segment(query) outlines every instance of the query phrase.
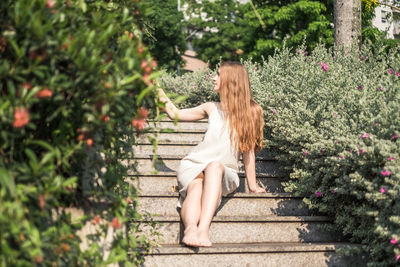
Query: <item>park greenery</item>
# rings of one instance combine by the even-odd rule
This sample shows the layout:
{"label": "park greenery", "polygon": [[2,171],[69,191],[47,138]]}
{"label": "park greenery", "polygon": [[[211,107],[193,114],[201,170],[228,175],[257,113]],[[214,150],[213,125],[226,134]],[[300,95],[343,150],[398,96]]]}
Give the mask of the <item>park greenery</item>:
{"label": "park greenery", "polygon": [[9,0],[0,2],[0,226],[0,266],[101,266],[117,262],[126,266],[139,265],[143,260],[139,247],[145,252],[152,244],[151,237],[143,234],[140,227],[141,214],[136,211],[136,191],[126,179],[128,170],[134,167],[122,165],[120,158],[133,158],[132,146],[143,127],[146,118],[156,111],[151,81],[158,75],[155,69],[157,63],[152,58],[142,41],[141,23],[135,17],[146,12],[140,1],[99,1]]}
{"label": "park greenery", "polygon": [[[196,1],[187,0],[187,11],[194,15],[185,22],[175,0],[159,1],[118,0],[102,1],[68,0],[3,0],[0,6],[0,266],[70,266],[100,266],[119,262],[122,266],[140,265],[143,261],[143,253],[153,245],[153,238],[142,233],[142,215],[136,211],[136,190],[126,178],[135,166],[127,166],[120,160],[134,158],[132,148],[148,117],[158,115],[158,105],[154,100],[152,80],[158,77],[157,65],[171,71],[182,62],[180,56],[185,49],[185,39],[190,40],[201,58],[215,66],[221,59],[242,60],[248,69],[255,97],[265,111],[265,144],[282,163],[291,179],[286,185],[287,190],[303,196],[306,204],[334,218],[336,228],[352,241],[363,244],[361,252],[367,252],[370,266],[392,266],[400,261],[400,184],[399,153],[400,79],[399,51],[394,49],[396,42],[383,39],[385,35],[370,26],[375,0],[364,0],[363,33],[365,45],[361,51],[348,54],[333,50],[333,0],[317,1],[253,1],[246,4],[226,0],[204,1],[200,6]],[[206,69],[180,76],[166,72],[160,79],[160,84],[171,92],[188,97],[180,107],[190,107],[206,101],[218,101],[218,96],[211,91],[215,70]],[[111,231],[112,241],[106,244],[105,240]],[[89,227],[95,230],[83,237]],[[206,19],[201,19],[202,13],[207,13]],[[196,37],[196,33],[202,33],[203,38]]]}
{"label": "park greenery", "polygon": [[[349,240],[363,245],[360,249],[354,248],[343,253],[366,253],[368,266],[394,266],[400,262],[400,138],[400,60],[398,50],[388,52],[381,43],[378,47],[364,46],[361,51],[354,51],[347,53],[326,48],[322,45],[315,46],[311,54],[305,53],[306,47],[299,47],[296,51],[286,47],[259,63],[248,60],[243,62],[248,70],[254,97],[263,108],[265,121],[265,148],[275,153],[276,157],[287,171],[291,179],[285,186],[287,191],[293,192],[299,196],[305,196],[304,203],[310,207],[333,218],[334,224],[331,230],[339,231]],[[218,101],[218,97],[212,92],[212,78],[215,72],[209,69],[178,76],[165,73],[160,82],[169,92],[189,97],[179,106],[188,107],[207,101]]]}

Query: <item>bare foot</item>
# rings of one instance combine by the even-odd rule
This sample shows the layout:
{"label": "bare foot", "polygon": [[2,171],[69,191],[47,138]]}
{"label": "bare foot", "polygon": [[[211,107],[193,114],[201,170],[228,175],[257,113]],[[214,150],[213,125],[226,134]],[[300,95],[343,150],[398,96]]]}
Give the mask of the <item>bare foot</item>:
{"label": "bare foot", "polygon": [[197,226],[193,225],[189,225],[185,230],[184,232],[184,236],[182,240],[182,243],[189,246],[198,247],[200,246],[198,238],[198,231]]}
{"label": "bare foot", "polygon": [[250,192],[253,193],[265,193],[266,191],[265,189],[257,185],[256,188],[249,188]]}
{"label": "bare foot", "polygon": [[210,241],[208,231],[199,231],[198,233],[198,237],[199,245],[202,247],[210,247],[212,246],[212,242]]}

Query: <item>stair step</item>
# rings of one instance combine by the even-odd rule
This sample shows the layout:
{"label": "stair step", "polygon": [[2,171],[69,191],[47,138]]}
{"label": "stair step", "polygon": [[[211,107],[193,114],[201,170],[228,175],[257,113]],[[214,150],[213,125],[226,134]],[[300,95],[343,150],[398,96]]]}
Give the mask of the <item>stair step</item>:
{"label": "stair step", "polygon": [[[243,216],[215,216],[210,227],[210,238],[213,243],[224,243],[283,242],[335,242],[339,240],[338,235],[323,230],[321,226],[331,224],[329,218],[321,216],[259,216],[255,217]],[[180,220],[179,216],[159,216],[153,217],[152,221],[161,223],[158,227],[157,231],[162,234],[161,244],[178,244],[181,240],[184,228]],[[152,229],[144,227],[145,234],[146,230],[151,231]]]}
{"label": "stair step", "polygon": [[[161,144],[158,144],[156,154],[163,158],[169,155],[176,155],[174,156],[182,158],[188,154],[192,151],[195,145],[191,144],[187,145],[162,144]],[[135,146],[133,147],[135,158],[143,158],[154,157],[153,145],[141,145],[139,146]],[[267,149],[265,149],[256,154],[256,157],[260,159],[261,158],[269,160],[274,160],[275,158],[273,154]]]}
{"label": "stair step", "polygon": [[[151,158],[147,158],[145,159],[130,159],[120,160],[121,164],[126,166],[136,164],[137,167],[135,172],[131,170],[128,171],[128,175],[143,174],[150,175],[155,173],[155,171],[162,172],[175,172],[178,168],[180,163],[180,159],[158,159],[153,166]],[[274,161],[256,161],[256,173],[261,173],[266,174],[270,177],[283,177],[285,174],[281,168],[278,162]],[[239,172],[244,172],[244,166],[242,162],[238,162]]]}
{"label": "stair step", "polygon": [[[177,180],[176,176],[140,176],[136,178],[132,177],[127,177],[126,181],[130,183],[138,190],[140,195],[162,195],[167,194],[171,192],[178,192],[178,187]],[[288,180],[280,178],[272,177],[258,177],[257,182],[266,189],[266,192],[270,193],[274,193],[285,192],[282,183],[283,182]],[[239,176],[240,180],[240,184],[236,192],[249,192],[246,180],[244,176]]]}
{"label": "stair step", "polygon": [[356,245],[348,243],[301,243],[285,242],[283,243],[252,243],[230,244],[221,244],[217,243],[210,247],[193,248],[180,245],[165,245],[159,248],[153,248],[145,258],[144,266],[184,266],[199,267],[210,266],[243,266],[254,267],[265,266],[274,267],[289,266],[293,267],[316,266],[363,266],[360,261],[354,262],[347,258],[341,258],[334,252],[339,248]]}
{"label": "stair step", "polygon": [[152,122],[151,121],[146,124],[145,128],[146,130],[163,129],[163,130],[168,129],[172,129],[173,131],[180,132],[201,131],[205,132],[206,131],[208,126],[208,122],[207,120],[203,120],[191,122],[175,122],[171,120],[165,120],[158,123]]}
{"label": "stair step", "polygon": [[[280,197],[282,196],[257,197],[239,197],[231,196],[229,197],[223,197],[220,205],[216,212],[216,217],[233,216],[242,216],[246,217],[251,221],[253,216],[261,216],[259,215],[268,216],[305,216],[310,215],[310,211],[303,205],[304,207],[299,207],[302,203],[302,198]],[[179,215],[179,210],[177,209],[178,197],[138,197],[138,209],[141,213],[146,212],[163,216],[174,216]]]}
{"label": "stair step", "polygon": [[[162,160],[180,160],[184,158],[184,157],[188,155],[179,151],[175,151],[178,153],[174,153],[171,151],[167,151],[170,153],[163,153],[165,154],[157,153],[156,155],[157,155],[157,159]],[[151,154],[147,153],[135,153],[134,156],[135,159],[152,159],[156,156],[152,153]],[[271,161],[276,162],[276,159],[275,159],[271,156],[268,157],[268,155],[262,154],[257,154],[255,158],[257,162],[258,161]],[[239,160],[242,160],[242,157],[240,157]]]}
{"label": "stair step", "polygon": [[[196,144],[202,141],[204,136],[204,132],[186,132],[184,133],[159,133],[158,138],[158,143],[169,144]],[[149,137],[153,138],[154,134],[150,132],[151,133],[144,133],[138,136],[139,137],[135,140],[140,144],[146,144],[150,143],[149,141]]]}

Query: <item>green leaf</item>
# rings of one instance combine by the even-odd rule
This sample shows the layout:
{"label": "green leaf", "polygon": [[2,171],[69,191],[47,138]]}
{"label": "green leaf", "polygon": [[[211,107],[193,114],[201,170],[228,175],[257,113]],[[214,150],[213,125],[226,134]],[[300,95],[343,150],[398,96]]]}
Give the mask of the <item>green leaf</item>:
{"label": "green leaf", "polygon": [[0,184],[7,189],[10,194],[12,198],[14,198],[16,194],[15,188],[15,184],[14,180],[11,175],[6,169],[2,168],[0,168]]}

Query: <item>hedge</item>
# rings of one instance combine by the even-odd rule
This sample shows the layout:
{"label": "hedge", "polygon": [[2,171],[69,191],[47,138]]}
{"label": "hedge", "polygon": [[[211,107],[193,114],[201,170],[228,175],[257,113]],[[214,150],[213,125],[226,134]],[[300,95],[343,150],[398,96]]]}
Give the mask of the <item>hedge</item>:
{"label": "hedge", "polygon": [[[134,167],[121,165],[121,158],[132,158],[136,134],[141,131],[146,118],[156,110],[151,82],[158,74],[155,62],[141,41],[141,18],[146,12],[139,1],[125,1],[121,0],[105,1],[5,0],[0,3],[0,224],[0,266],[99,266],[117,262],[125,266],[138,265],[143,261],[138,248],[149,249],[153,239],[142,234],[139,225],[141,215],[136,210],[136,191],[126,179],[127,170]],[[97,230],[88,237],[88,249],[83,248],[80,233],[90,225]],[[103,246],[103,240],[110,229],[114,238],[109,248]],[[74,209],[85,211],[82,218],[70,213]]]}
{"label": "hedge", "polygon": [[[400,66],[399,49],[388,52],[384,46],[364,46],[361,51],[348,53],[326,49],[321,44],[308,55],[303,46],[293,51],[285,48],[262,62],[257,63],[250,60],[242,63],[248,68],[253,94],[264,110],[265,124],[265,148],[274,151],[291,179],[285,186],[286,190],[304,198],[304,203],[323,214],[331,216],[334,222],[334,230],[339,231],[351,241],[362,245],[360,250],[343,251],[343,253],[366,252],[368,266],[395,266],[400,260],[400,130]],[[182,108],[210,100],[218,100],[217,96],[213,95],[211,77],[216,73],[208,69],[178,77],[168,74],[161,77],[162,85],[170,91],[187,96],[187,103],[181,103]]]}

